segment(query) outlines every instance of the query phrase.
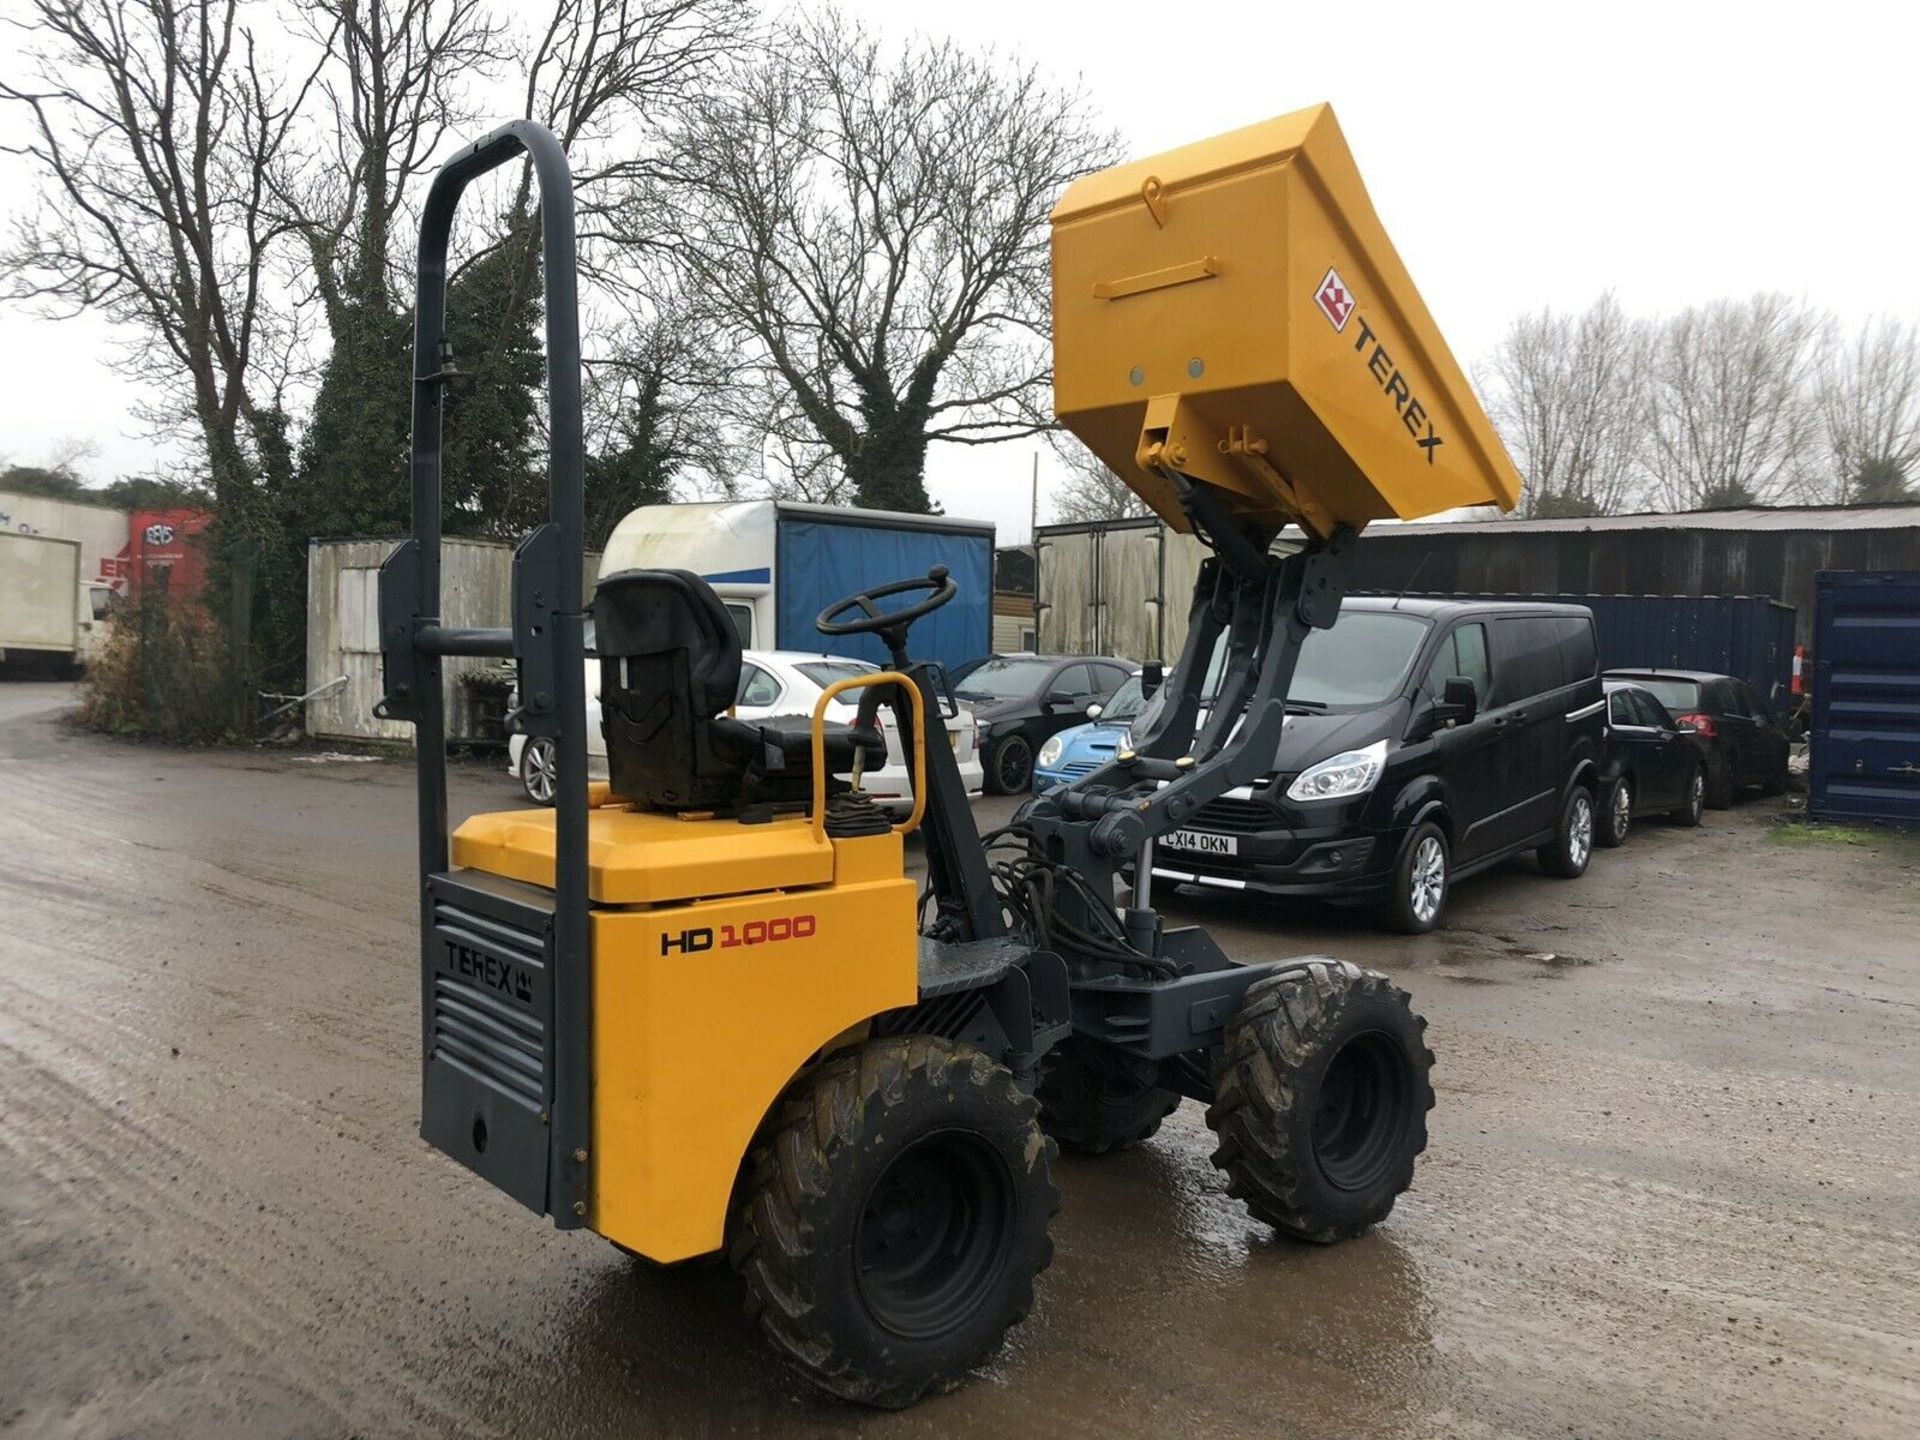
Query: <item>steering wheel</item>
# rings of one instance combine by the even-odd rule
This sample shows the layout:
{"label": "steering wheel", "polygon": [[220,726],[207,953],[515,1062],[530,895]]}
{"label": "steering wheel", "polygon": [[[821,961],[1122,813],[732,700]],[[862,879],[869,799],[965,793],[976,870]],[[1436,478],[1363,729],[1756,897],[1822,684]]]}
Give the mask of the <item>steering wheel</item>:
{"label": "steering wheel", "polygon": [[[836,636],[882,632],[897,626],[904,627],[948,603],[957,593],[957,585],[950,579],[947,566],[934,565],[924,578],[917,577],[894,582],[846,598],[824,609],[816,620],[816,629],[824,635]],[[927,598],[915,604],[892,610],[882,610],[874,602],[885,597],[927,591]],[[838,615],[857,608],[865,614],[848,620],[835,620]]]}

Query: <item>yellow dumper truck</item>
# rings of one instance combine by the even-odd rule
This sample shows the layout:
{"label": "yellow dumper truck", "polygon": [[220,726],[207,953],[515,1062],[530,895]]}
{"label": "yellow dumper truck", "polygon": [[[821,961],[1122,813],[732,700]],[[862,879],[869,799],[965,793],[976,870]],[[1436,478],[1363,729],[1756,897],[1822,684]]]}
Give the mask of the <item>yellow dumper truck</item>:
{"label": "yellow dumper truck", "polygon": [[[1315,1243],[1356,1235],[1388,1214],[1425,1146],[1432,1057],[1407,997],[1383,976],[1322,956],[1233,961],[1198,927],[1167,927],[1152,907],[1150,847],[1209,801],[1265,776],[1302,640],[1336,618],[1356,533],[1371,519],[1516,498],[1516,476],[1378,223],[1332,115],[1324,106],[1090,177],[1069,188],[1053,216],[1058,416],[1174,525],[1206,539],[1186,649],[1112,764],[1030,800],[1008,828],[980,837],[937,716],[953,703],[940,667],[913,659],[912,625],[955,597],[946,571],[873,582],[818,617],[822,633],[879,635],[892,666],[831,687],[860,691],[852,724],[814,714],[746,722],[729,714],[741,663],[738,634],[709,585],[683,570],[624,570],[582,595],[581,405],[571,181],[560,145],[541,127],[516,121],[461,152],[436,177],[422,213],[414,400],[412,535],[381,573],[386,715],[419,725],[423,1137],[532,1210],[662,1264],[725,1251],[771,1344],[814,1384],[857,1402],[900,1407],[994,1355],[1050,1259],[1056,1145],[1099,1154],[1141,1141],[1184,1096],[1204,1103],[1231,1191],[1276,1230]],[[441,398],[458,368],[445,340],[446,251],[457,198],[472,178],[525,153],[540,180],[552,441],[550,518],[518,547],[511,628],[467,631],[439,623]],[[553,740],[560,765],[555,808],[475,815],[448,836],[440,659],[468,653],[516,658],[524,732]],[[913,757],[916,805],[897,825],[860,790],[862,768],[880,760],[882,709]],[[594,619],[610,782],[587,785],[582,632]],[[924,894],[905,873],[904,843],[918,830],[928,865]],[[1203,721],[1201,680],[1218,643],[1226,659]]]}

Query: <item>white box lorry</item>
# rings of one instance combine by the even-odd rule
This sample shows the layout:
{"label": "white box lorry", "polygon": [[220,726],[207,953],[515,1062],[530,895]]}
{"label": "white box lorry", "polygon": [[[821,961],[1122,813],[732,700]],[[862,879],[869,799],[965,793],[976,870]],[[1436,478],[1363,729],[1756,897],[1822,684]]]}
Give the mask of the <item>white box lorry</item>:
{"label": "white box lorry", "polygon": [[17,532],[0,532],[0,662],[11,665],[36,664],[53,669],[86,664],[105,637],[105,623],[120,599],[108,583],[81,579],[81,547],[79,541]]}

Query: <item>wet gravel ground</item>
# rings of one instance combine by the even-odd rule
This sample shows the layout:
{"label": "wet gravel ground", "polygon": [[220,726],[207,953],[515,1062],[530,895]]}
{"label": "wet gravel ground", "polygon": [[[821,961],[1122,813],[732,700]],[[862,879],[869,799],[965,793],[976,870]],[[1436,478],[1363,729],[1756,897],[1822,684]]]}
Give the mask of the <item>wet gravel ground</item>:
{"label": "wet gravel ground", "polygon": [[[1325,951],[1390,971],[1430,1018],[1439,1100],[1415,1189],[1374,1235],[1325,1251],[1277,1241],[1225,1196],[1199,1109],[1189,1103],[1141,1150],[1057,1167],[1066,1202],[1037,1311],[1000,1361],[967,1388],[896,1417],[852,1411],[804,1391],[761,1348],[725,1268],[648,1269],[586,1233],[558,1234],[418,1142],[411,773],[405,765],[264,752],[189,752],[104,742],[57,724],[65,687],[9,684],[0,690],[0,1426],[7,1436],[612,1436],[786,1433],[1339,1436],[1912,1437],[1920,1430],[1920,852],[1909,842],[1783,844],[1768,835],[1778,804],[1752,802],[1690,833],[1651,823],[1576,883],[1544,879],[1529,858],[1461,886],[1448,929],[1416,941],[1376,932],[1364,915],[1162,894],[1171,918],[1204,922],[1239,957]],[[456,813],[516,802],[505,776],[478,765],[456,773]]]}

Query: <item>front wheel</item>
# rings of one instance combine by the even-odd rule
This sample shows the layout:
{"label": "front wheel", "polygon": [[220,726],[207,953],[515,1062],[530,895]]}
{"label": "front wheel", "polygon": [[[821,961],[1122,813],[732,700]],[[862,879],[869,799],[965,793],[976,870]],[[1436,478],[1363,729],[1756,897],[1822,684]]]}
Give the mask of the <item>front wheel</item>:
{"label": "front wheel", "polygon": [[1314,959],[1262,979],[1248,989],[1213,1058],[1215,1099],[1206,1116],[1220,1143],[1211,1160],[1228,1176],[1230,1194],[1242,1200],[1255,1217],[1296,1238],[1322,1244],[1357,1235],[1384,1219],[1411,1183],[1415,1160],[1427,1144],[1426,1115],[1435,1102],[1429,1074],[1434,1060],[1424,1041],[1425,1020],[1412,1011],[1409,997],[1384,976],[1338,960]]}
{"label": "front wheel", "polygon": [[1424,933],[1436,927],[1444,911],[1449,887],[1449,858],[1445,834],[1435,823],[1423,821],[1409,838],[1396,865],[1388,905],[1388,917],[1395,930],[1410,934]]}
{"label": "front wheel", "polygon": [[557,751],[554,741],[544,737],[531,737],[523,749],[520,770],[520,776],[524,792],[533,803],[550,807],[554,802],[557,768]]}
{"label": "front wheel", "polygon": [[771,1343],[802,1376],[837,1397],[885,1408],[902,1408],[988,1360],[1032,1306],[1034,1277],[1052,1260],[1048,1226],[1060,1203],[1049,1173],[1053,1148],[1039,1127],[1036,1103],[1005,1069],[977,1050],[933,1036],[879,1039],[829,1061],[790,1093],[770,1141],[753,1158],[729,1259],[747,1287],[747,1307]]}
{"label": "front wheel", "polygon": [[1152,1136],[1165,1118],[1179,1105],[1179,1093],[1157,1086],[1158,1066],[1112,1047],[1073,1036],[1048,1054],[1035,1094],[1041,1106],[1041,1125],[1065,1150],[1093,1156],[1131,1147]]}
{"label": "front wheel", "polygon": [[1016,733],[999,740],[993,744],[984,769],[984,787],[991,793],[1005,795],[1025,793],[1031,785],[1033,765],[1033,749],[1025,738]]}
{"label": "front wheel", "polygon": [[1536,852],[1541,866],[1549,875],[1570,880],[1584,874],[1590,860],[1595,830],[1593,794],[1583,785],[1576,785],[1565,800],[1554,838]]}
{"label": "front wheel", "polygon": [[1631,782],[1624,777],[1614,781],[1604,808],[1604,815],[1595,838],[1600,845],[1607,848],[1615,848],[1624,843],[1631,827],[1633,804],[1633,792]]}

